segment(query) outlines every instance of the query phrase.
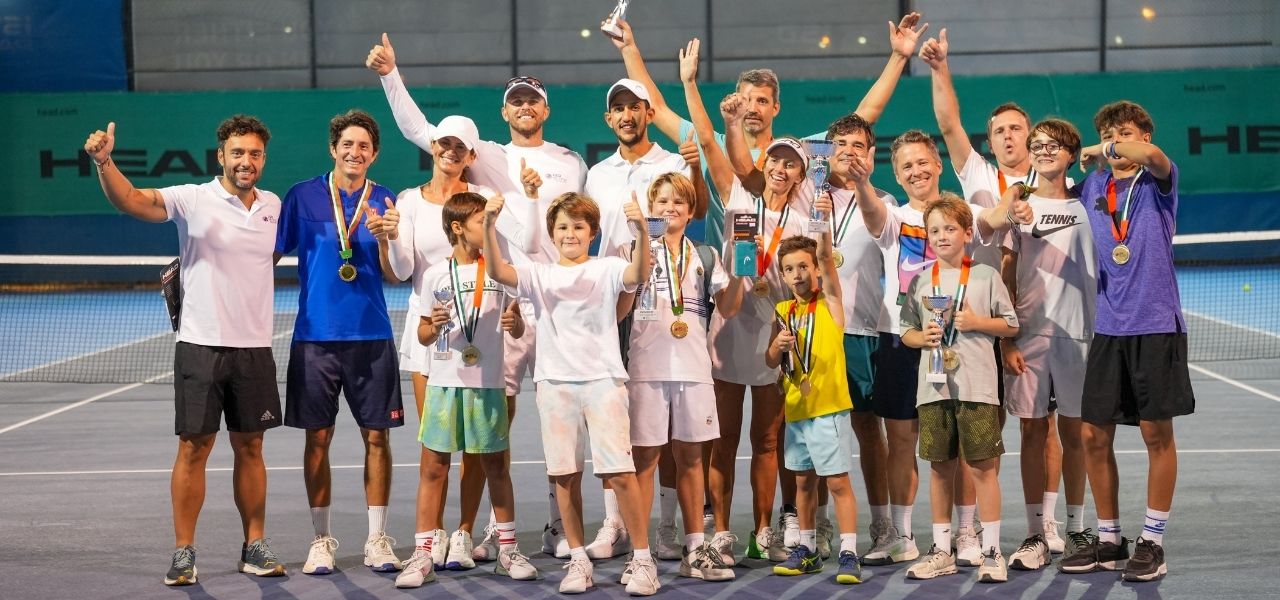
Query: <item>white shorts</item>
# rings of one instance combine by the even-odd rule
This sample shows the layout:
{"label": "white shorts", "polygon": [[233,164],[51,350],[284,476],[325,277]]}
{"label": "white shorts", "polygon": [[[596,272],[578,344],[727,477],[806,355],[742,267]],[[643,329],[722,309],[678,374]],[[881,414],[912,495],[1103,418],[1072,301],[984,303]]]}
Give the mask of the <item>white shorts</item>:
{"label": "white shorts", "polygon": [[627,388],[622,381],[611,379],[600,379],[586,382],[539,381],[536,385],[536,402],[538,409],[543,446],[548,476],[569,475],[584,471],[584,457],[589,443],[594,475],[635,472],[631,449]]}
{"label": "white shorts", "polygon": [[522,382],[527,374],[532,374],[534,366],[535,353],[536,322],[533,317],[531,309],[526,309],[526,303],[521,302],[525,326],[525,331],[521,338],[514,338],[509,335],[504,335],[504,373],[506,393],[508,397],[514,397],[520,392]]}
{"label": "white shorts", "polygon": [[626,386],[629,394],[629,409],[632,445],[648,447],[662,446],[672,439],[689,443],[705,442],[720,437],[714,388],[713,384],[657,381],[629,381]]}
{"label": "white shorts", "polygon": [[1081,417],[1081,407],[1089,342],[1063,337],[1028,335],[1014,340],[1026,363],[1026,371],[1019,376],[1005,370],[1005,407],[1010,415],[1021,418],[1039,418],[1048,416],[1050,397],[1056,400],[1058,413],[1063,416],[1077,418]]}

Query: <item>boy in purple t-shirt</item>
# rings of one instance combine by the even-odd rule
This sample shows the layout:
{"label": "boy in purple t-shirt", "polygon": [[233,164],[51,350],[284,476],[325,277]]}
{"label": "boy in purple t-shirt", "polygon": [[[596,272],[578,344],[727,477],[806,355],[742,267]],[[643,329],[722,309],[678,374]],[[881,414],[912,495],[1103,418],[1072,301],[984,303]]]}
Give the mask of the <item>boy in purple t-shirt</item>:
{"label": "boy in purple t-shirt", "polygon": [[[1098,264],[1096,333],[1088,354],[1082,406],[1082,429],[1088,479],[1094,497],[1098,519],[1098,536],[1059,563],[1061,571],[1071,573],[1124,569],[1124,580],[1150,582],[1167,573],[1162,542],[1177,477],[1177,459],[1172,418],[1194,412],[1194,400],[1187,364],[1187,338],[1173,264],[1172,242],[1177,208],[1178,168],[1160,148],[1150,143],[1154,124],[1146,110],[1133,102],[1121,101],[1101,107],[1093,121],[1102,143],[1081,149],[1082,168],[1105,158],[1111,169],[1094,172],[1081,185],[1079,197],[1088,210]],[[1144,527],[1131,558],[1119,525],[1118,474],[1113,446],[1116,424],[1138,425],[1149,453],[1148,498]]]}

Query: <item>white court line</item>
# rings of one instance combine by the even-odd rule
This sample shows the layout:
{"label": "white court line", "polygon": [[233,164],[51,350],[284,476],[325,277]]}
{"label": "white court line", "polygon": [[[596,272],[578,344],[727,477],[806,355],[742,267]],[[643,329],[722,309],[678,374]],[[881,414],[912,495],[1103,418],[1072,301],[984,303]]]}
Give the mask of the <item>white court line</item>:
{"label": "white court line", "polygon": [[[41,476],[45,477],[95,475],[169,474],[172,470],[161,468],[147,469],[63,471],[11,472],[0,472],[0,477]],[[1280,448],[1246,448],[1242,449],[1179,449],[1178,454],[1245,454],[1280,453]],[[512,466],[531,465],[545,465],[543,460],[528,460],[524,461],[511,461]],[[1116,450],[1115,455],[1145,455],[1148,451],[1143,450]],[[302,466],[288,466],[286,467],[268,467],[267,471],[302,471]],[[364,469],[362,464],[356,465],[333,465],[329,467],[334,470]],[[205,472],[233,472],[233,467],[209,467]],[[394,463],[393,468],[419,468],[417,463]],[[752,456],[737,456],[737,461],[749,461]],[[1006,452],[1003,456],[1019,456],[1019,452]],[[450,465],[456,467],[461,463],[455,462]],[[853,454],[853,458],[858,458],[859,454]],[[585,463],[592,463],[590,459]]]}
{"label": "white court line", "polygon": [[1187,364],[1190,369],[1238,388],[1276,402],[1280,402],[1280,396],[1273,394],[1212,371],[1195,364]]}

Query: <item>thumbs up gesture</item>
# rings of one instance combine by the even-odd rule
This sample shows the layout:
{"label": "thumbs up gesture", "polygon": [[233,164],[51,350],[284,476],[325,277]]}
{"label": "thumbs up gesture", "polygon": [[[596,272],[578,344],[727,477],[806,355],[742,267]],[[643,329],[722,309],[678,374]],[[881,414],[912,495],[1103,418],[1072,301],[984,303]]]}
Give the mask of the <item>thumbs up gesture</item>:
{"label": "thumbs up gesture", "polygon": [[365,63],[367,68],[375,71],[381,76],[385,76],[395,69],[395,54],[387,33],[383,32],[381,39],[381,43],[374,46],[370,51]]}
{"label": "thumbs up gesture", "polygon": [[512,300],[507,306],[501,316],[500,322],[503,331],[514,334],[523,331],[523,318],[517,300]]}
{"label": "thumbs up gesture", "polygon": [[966,299],[958,310],[955,311],[954,320],[954,326],[957,331],[964,332],[976,331],[982,324],[982,320],[971,308],[969,301]]}
{"label": "thumbs up gesture", "polygon": [[632,189],[630,201],[626,202],[623,207],[626,220],[637,225],[639,232],[643,235],[647,227],[644,214],[641,209],[637,197],[636,192]]}
{"label": "thumbs up gesture", "polygon": [[694,132],[691,128],[686,138],[679,146],[678,151],[681,156],[689,168],[691,173],[700,170],[700,160],[699,147],[694,137]]}
{"label": "thumbs up gesture", "polygon": [[542,183],[542,179],[535,169],[528,167],[524,158],[520,159],[520,176],[525,195],[531,199],[538,199],[538,191]]}
{"label": "thumbs up gesture", "polygon": [[114,142],[115,122],[108,123],[106,131],[98,130],[89,135],[84,146],[85,151],[96,163],[100,164],[109,159],[114,146]]}
{"label": "thumbs up gesture", "polygon": [[366,210],[367,217],[366,226],[379,242],[396,240],[398,236],[398,228],[399,214],[392,199],[388,197],[386,201],[387,208],[385,214],[379,215],[377,210],[370,205]]}

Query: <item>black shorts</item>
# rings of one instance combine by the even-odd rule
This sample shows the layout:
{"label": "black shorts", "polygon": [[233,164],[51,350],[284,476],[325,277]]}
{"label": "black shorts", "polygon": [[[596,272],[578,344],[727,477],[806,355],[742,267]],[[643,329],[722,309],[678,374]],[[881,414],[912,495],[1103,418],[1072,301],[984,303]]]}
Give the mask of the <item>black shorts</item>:
{"label": "black shorts", "polygon": [[879,336],[879,346],[875,355],[875,377],[871,399],[874,413],[881,418],[905,420],[918,418],[916,404],[920,350],[909,347],[903,344],[899,335],[881,332]]}
{"label": "black shorts", "polygon": [[322,429],[334,426],[339,409],[338,398],[340,392],[345,396],[356,423],[364,429],[385,429],[404,425],[397,351],[392,340],[297,342],[292,343],[287,379],[285,425],[306,429]]}
{"label": "black shorts", "polygon": [[228,431],[242,433],[257,432],[279,426],[281,422],[281,408],[274,361],[271,348],[240,348],[205,346],[178,341],[175,350],[174,368],[175,406],[175,434],[204,435],[218,432],[224,414]]}
{"label": "black shorts", "polygon": [[1136,425],[1141,421],[1164,420],[1194,412],[1195,402],[1187,364],[1187,337],[1185,333],[1124,336],[1095,335],[1089,349],[1083,393],[1081,417],[1085,422],[1097,425],[1125,424]]}

